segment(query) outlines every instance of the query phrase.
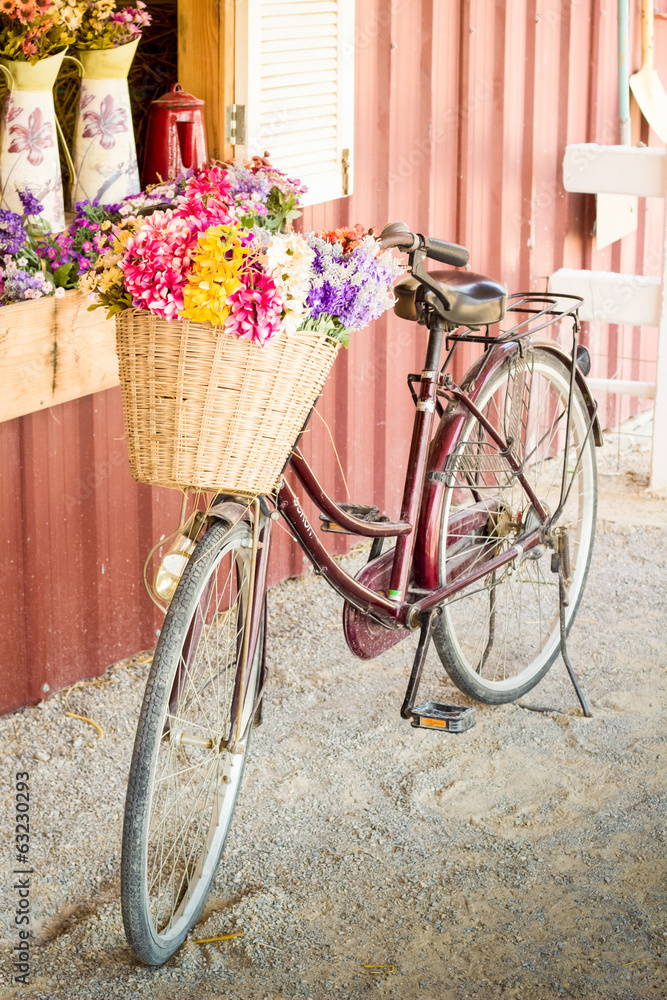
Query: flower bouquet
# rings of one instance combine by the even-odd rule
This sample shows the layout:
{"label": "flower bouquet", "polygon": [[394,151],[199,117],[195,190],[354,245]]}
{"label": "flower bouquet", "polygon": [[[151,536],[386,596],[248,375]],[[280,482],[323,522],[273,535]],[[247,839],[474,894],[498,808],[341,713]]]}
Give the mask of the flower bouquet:
{"label": "flower bouquet", "polygon": [[86,3],[66,0],[3,0],[0,4],[0,55],[4,60],[35,63],[62,51],[73,42],[80,26]]}
{"label": "flower bouquet", "polygon": [[121,5],[112,0],[84,0],[80,23],[73,43],[82,66],[83,75],[74,138],[74,158],[76,178],[72,201],[95,200],[105,203],[118,201],[124,196],[137,194],[140,190],[140,184],[127,78],[143,30],[151,24],[151,18],[143,1],[137,0],[134,5]]}
{"label": "flower bouquet", "polygon": [[21,214],[17,183],[29,186],[43,204],[42,223],[57,231],[65,226],[63,195],[52,90],[68,46],[73,42],[86,4],[75,0],[3,0],[0,4],[0,68],[9,92],[5,98],[0,129],[0,188],[4,207]]}
{"label": "flower bouquet", "polygon": [[43,248],[39,218],[43,206],[28,189],[18,189],[23,211],[22,215],[0,208],[0,305],[50,296],[62,297],[66,290],[59,286],[52,269],[46,266],[42,258]]}
{"label": "flower bouquet", "polygon": [[80,284],[117,318],[117,341],[131,468],[135,479],[157,485],[255,495],[273,490],[300,430],[323,385],[340,346],[347,345],[349,334],[381,315],[394,302],[391,286],[400,269],[391,252],[381,250],[373,233],[359,226],[317,234],[278,233],[255,223],[251,229],[242,224],[230,176],[218,165],[186,181],[179,205],[144,216],[127,216],[109,226],[102,255]]}
{"label": "flower bouquet", "polygon": [[151,17],[146,8],[146,3],[141,0],[137,0],[134,6],[128,5],[118,6],[115,0],[84,0],[80,2],[73,1],[72,6],[83,8],[74,44],[77,49],[86,50],[101,50],[113,48],[139,40],[144,29],[150,25]]}

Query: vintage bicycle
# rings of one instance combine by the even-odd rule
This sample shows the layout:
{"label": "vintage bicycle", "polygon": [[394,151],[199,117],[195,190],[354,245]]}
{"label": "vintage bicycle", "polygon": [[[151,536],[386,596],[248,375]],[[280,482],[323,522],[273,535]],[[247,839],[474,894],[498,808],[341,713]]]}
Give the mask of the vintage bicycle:
{"label": "vintage bicycle", "polygon": [[[136,956],[146,964],[161,965],[181,944],[200,915],[221,858],[250,747],[253,726],[259,724],[266,683],[266,581],[273,521],[282,518],[315,568],[344,599],[343,628],[349,648],[359,657],[371,659],[417,630],[420,638],[400,715],[415,726],[460,733],[474,723],[474,708],[416,701],[426,652],[431,639],[450,678],[468,696],[491,705],[514,701],[536,685],[562,652],[585,713],[587,708],[567,658],[566,637],[584,592],[594,539],[597,498],[595,447],[602,442],[595,404],[585,380],[591,358],[579,342],[578,297],[537,293],[509,295],[498,282],[464,270],[426,271],[426,258],[460,269],[469,262],[466,248],[409,232],[403,223],[384,228],[380,244],[408,253],[407,275],[395,286],[397,314],[429,331],[424,370],[407,378],[416,408],[400,518],[393,522],[376,507],[336,502],[324,491],[296,443],[288,465],[303,490],[321,512],[321,530],[343,532],[372,540],[368,560],[354,578],[330,555],[304,512],[296,489],[283,478],[273,494],[253,500],[220,494],[199,517],[197,542],[169,606],[153,660],[140,715],[129,780],[123,836],[122,907],[127,938]],[[449,370],[457,348],[465,341],[481,345],[480,357],[458,383]],[[540,333],[563,322],[571,326],[571,349]],[[507,316],[516,322],[503,331],[499,325]]]}

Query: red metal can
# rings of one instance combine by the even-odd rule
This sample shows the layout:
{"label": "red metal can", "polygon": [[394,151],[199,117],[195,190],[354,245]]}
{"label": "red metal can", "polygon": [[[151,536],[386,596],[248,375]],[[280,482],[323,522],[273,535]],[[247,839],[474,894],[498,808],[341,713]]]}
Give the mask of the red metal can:
{"label": "red metal can", "polygon": [[170,91],[152,102],[150,106],[146,146],[142,175],[142,187],[163,180],[173,180],[187,168],[202,169],[208,160],[203,114],[204,101],[184,91],[180,83],[175,83]]}

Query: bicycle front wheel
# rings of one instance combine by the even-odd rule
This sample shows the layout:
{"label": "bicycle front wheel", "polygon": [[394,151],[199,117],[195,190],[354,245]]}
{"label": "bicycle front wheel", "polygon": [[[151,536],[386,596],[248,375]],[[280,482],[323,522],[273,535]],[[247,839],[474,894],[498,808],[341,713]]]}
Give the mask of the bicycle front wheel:
{"label": "bicycle front wheel", "polygon": [[175,952],[199,917],[222,854],[245,765],[249,740],[235,746],[236,735],[250,729],[258,684],[265,622],[261,621],[256,654],[246,670],[248,684],[240,724],[236,723],[246,611],[248,605],[253,533],[248,525],[217,522],[201,539],[190,558],[168,610],[152,664],[139,721],[129,779],[124,822],[121,879],[122,912],[127,939],[135,955],[146,964],[161,965]]}
{"label": "bicycle front wheel", "polygon": [[[527,553],[518,566],[512,563],[463,590],[445,609],[434,632],[435,646],[450,677],[462,691],[482,702],[497,704],[516,700],[540,681],[555,660],[560,649],[558,576],[551,572],[551,549],[543,545]],[[440,580],[448,581],[448,561],[453,568],[457,550],[470,546],[464,558],[465,568],[472,571],[476,563],[509,548],[516,537],[541,523],[520,483],[488,434],[471,414],[464,425],[459,442],[447,465],[448,481],[443,507],[440,542]],[[482,390],[476,404],[495,429],[499,430],[523,465],[525,476],[543,508],[552,515],[558,507],[562,484],[570,372],[550,351],[530,348],[501,367]],[[566,629],[571,626],[582,598],[593,547],[597,502],[597,478],[593,433],[587,434],[591,417],[576,381],[571,412],[566,481],[569,497],[557,524],[566,531],[570,558],[569,605],[566,609]],[[457,537],[457,526],[466,523],[460,512],[486,500],[491,509],[485,541],[474,549],[466,536]]]}

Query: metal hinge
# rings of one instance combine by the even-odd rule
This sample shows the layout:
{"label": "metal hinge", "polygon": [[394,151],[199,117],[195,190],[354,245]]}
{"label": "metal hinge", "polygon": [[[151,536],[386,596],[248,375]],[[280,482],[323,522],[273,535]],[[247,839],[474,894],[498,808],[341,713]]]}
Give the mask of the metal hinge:
{"label": "metal hinge", "polygon": [[236,145],[245,145],[246,139],[246,128],[245,124],[246,114],[246,109],[245,105],[232,104],[226,106],[226,114],[225,121],[226,125],[225,138],[225,143]]}
{"label": "metal hinge", "polygon": [[341,163],[342,167],[342,192],[343,196],[347,196],[349,193],[349,178],[350,156],[350,152],[349,148],[344,148],[342,151]]}

